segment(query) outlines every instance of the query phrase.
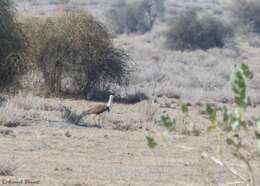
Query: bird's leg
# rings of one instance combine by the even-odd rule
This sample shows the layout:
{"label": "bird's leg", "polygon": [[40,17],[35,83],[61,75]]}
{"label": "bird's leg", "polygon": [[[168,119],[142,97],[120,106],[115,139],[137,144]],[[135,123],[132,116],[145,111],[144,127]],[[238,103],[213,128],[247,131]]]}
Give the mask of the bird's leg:
{"label": "bird's leg", "polygon": [[98,125],[102,125],[100,123],[100,117],[101,116],[97,115],[98,119]]}
{"label": "bird's leg", "polygon": [[100,118],[103,126],[105,119],[104,115],[101,115]]}
{"label": "bird's leg", "polygon": [[98,115],[94,115],[94,123],[95,125],[99,124],[99,120]]}
{"label": "bird's leg", "polygon": [[95,125],[101,125],[100,122],[100,116],[99,115],[95,115],[94,118]]}

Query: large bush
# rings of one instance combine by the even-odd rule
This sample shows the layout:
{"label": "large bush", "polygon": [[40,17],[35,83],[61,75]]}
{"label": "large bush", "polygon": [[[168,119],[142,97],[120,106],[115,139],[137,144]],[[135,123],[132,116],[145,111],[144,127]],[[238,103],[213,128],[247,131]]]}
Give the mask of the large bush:
{"label": "large bush", "polygon": [[232,10],[233,13],[235,18],[241,23],[244,24],[251,26],[254,32],[260,33],[260,1],[258,0],[236,0],[233,5]]}
{"label": "large bush", "polygon": [[101,89],[106,88],[110,85],[115,84],[123,84],[127,82],[128,68],[128,57],[124,51],[116,48],[113,45],[110,36],[105,28],[90,15],[82,10],[73,8],[70,8],[65,10],[60,16],[50,17],[45,21],[41,20],[36,21],[30,20],[26,22],[24,27],[28,36],[30,37],[32,46],[30,50],[32,61],[36,61],[40,70],[42,71],[46,84],[49,89],[50,93],[59,94],[66,91],[70,93],[77,94],[87,93],[96,88]]}
{"label": "large bush", "polygon": [[223,47],[225,43],[226,38],[232,35],[231,29],[229,28],[220,21],[213,17],[208,15],[207,16],[199,17],[197,12],[193,10],[184,11],[183,14],[176,18],[170,27],[166,35],[166,42],[167,46],[171,49],[183,50],[188,49],[194,50],[195,49],[201,49],[205,50],[214,47]]}
{"label": "large bush", "polygon": [[120,33],[118,34],[127,33],[131,33],[135,32],[144,33],[151,30],[157,18],[157,17],[162,16],[162,15],[164,11],[164,0],[141,0],[128,2],[124,0],[120,0],[107,12],[111,27],[115,33]]}
{"label": "large bush", "polygon": [[1,0],[0,3],[0,89],[6,88],[17,80],[17,77],[23,72],[24,68],[24,60],[23,53],[25,49],[26,45],[26,40],[21,30],[20,26],[17,22],[15,18],[14,9],[13,5],[10,0]]}

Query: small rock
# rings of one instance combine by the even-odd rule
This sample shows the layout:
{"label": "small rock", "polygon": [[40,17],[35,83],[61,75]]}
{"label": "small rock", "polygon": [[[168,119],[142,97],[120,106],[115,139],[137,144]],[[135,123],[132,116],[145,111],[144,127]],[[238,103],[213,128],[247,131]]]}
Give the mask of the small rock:
{"label": "small rock", "polygon": [[66,171],[70,171],[71,173],[72,169],[70,168],[65,168]]}
{"label": "small rock", "polygon": [[252,120],[248,120],[247,122],[248,126],[254,126],[254,122]]}
{"label": "small rock", "polygon": [[186,105],[189,107],[193,106],[192,105],[189,101]]}
{"label": "small rock", "polygon": [[70,138],[72,136],[69,132],[68,130],[65,134],[66,137]]}
{"label": "small rock", "polygon": [[105,136],[104,134],[104,138],[108,138],[108,137],[107,133]]}
{"label": "small rock", "polygon": [[230,101],[226,98],[221,98],[220,102],[226,104]]}
{"label": "small rock", "polygon": [[203,105],[203,103],[202,102],[198,102],[197,101],[196,106],[202,107]]}
{"label": "small rock", "polygon": [[134,154],[132,153],[127,153],[128,156],[134,156]]}
{"label": "small rock", "polygon": [[8,122],[4,124],[5,127],[12,128],[18,127],[20,124],[18,121],[13,121],[15,122]]}

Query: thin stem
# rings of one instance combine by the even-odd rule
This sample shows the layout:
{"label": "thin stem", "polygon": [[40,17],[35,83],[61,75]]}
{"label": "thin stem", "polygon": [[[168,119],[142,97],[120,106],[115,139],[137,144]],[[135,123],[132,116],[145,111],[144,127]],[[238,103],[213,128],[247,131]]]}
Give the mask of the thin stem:
{"label": "thin stem", "polygon": [[238,150],[239,156],[239,158],[246,164],[249,171],[250,180],[251,186],[256,186],[255,182],[255,178],[254,171],[251,165],[249,160],[246,158],[244,154],[243,154],[239,151]]}

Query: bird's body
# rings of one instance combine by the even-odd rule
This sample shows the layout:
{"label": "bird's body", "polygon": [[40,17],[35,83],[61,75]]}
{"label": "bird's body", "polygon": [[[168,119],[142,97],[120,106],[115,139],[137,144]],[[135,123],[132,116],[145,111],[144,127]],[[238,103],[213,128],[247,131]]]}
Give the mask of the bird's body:
{"label": "bird's body", "polygon": [[113,101],[114,96],[112,95],[110,95],[109,100],[107,104],[99,104],[92,107],[86,111],[83,112],[82,115],[89,115],[93,114],[95,115],[99,115],[105,112],[106,111],[108,111],[109,112],[111,108]]}
{"label": "bird's body", "polygon": [[92,114],[99,115],[104,112],[106,111],[110,111],[110,108],[105,104],[98,104],[100,105],[95,105],[95,106],[84,112],[87,114]]}
{"label": "bird's body", "polygon": [[114,96],[112,95],[110,95],[109,100],[107,104],[99,104],[94,106],[87,110],[83,112],[79,115],[78,114],[75,120],[75,114],[68,108],[64,106],[64,112],[65,112],[64,116],[66,116],[68,121],[73,121],[73,123],[78,124],[81,120],[83,118],[88,115],[91,115],[98,116],[103,113],[107,111],[109,112],[111,109],[112,104]]}

